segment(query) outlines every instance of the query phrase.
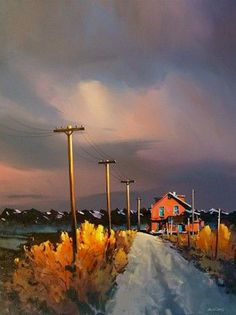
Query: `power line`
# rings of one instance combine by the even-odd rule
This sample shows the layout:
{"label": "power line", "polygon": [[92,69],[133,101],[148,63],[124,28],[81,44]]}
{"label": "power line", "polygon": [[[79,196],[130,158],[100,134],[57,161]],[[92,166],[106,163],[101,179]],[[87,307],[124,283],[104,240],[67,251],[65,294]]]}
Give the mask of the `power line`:
{"label": "power line", "polygon": [[102,150],[91,138],[88,134],[88,133],[84,134],[83,135],[85,139],[93,148],[101,157],[106,158],[113,159],[113,157],[112,157]]}
{"label": "power line", "polygon": [[14,121],[18,124],[26,128],[31,129],[38,131],[44,131],[51,132],[51,129],[40,128],[35,126],[28,125],[22,122],[17,120],[17,119],[10,117],[10,119]]}
{"label": "power line", "polygon": [[94,144],[83,134],[83,136],[86,141],[93,149],[99,156],[101,158],[106,158],[106,156],[98,150]]}
{"label": "power line", "polygon": [[82,155],[79,151],[79,149],[76,145],[75,149],[76,147],[76,156],[78,156],[83,159],[91,163],[96,163],[94,162],[98,160],[96,159],[94,159],[92,155],[91,157],[88,153],[88,151],[85,151],[81,146],[80,149],[81,149],[88,155],[86,156]]}
{"label": "power line", "polygon": [[2,135],[10,137],[29,138],[43,138],[50,137],[55,136],[51,134],[43,135],[23,135],[11,134],[3,132],[1,132]]}
{"label": "power line", "polygon": [[114,175],[114,171],[111,171],[111,176],[120,182],[121,178],[122,177],[118,177],[115,173]]}
{"label": "power line", "polygon": [[44,132],[46,131],[42,132],[43,131],[39,132],[32,131],[34,132],[32,132],[24,130],[18,129],[13,128],[5,125],[1,123],[0,124],[0,128],[6,129],[12,132],[16,132],[17,134],[30,135],[34,136],[34,135],[38,136],[36,135],[44,135],[51,134],[51,132]]}
{"label": "power line", "polygon": [[124,172],[123,173],[120,169],[120,163],[117,163],[118,167],[118,168],[114,170],[116,171],[118,176],[122,178],[126,178],[127,177]]}
{"label": "power line", "polygon": [[101,158],[97,156],[90,152],[82,146],[82,145],[81,143],[80,149],[86,153],[90,158],[95,159],[93,160],[97,162],[97,161]]}
{"label": "power line", "polygon": [[[87,142],[101,158],[105,158],[113,159],[113,158],[100,148],[91,138],[88,134],[89,133],[84,133],[83,136]],[[118,163],[118,169],[114,170],[114,171],[116,174],[120,179],[126,177],[124,173],[124,172],[121,171],[119,166],[121,166]]]}

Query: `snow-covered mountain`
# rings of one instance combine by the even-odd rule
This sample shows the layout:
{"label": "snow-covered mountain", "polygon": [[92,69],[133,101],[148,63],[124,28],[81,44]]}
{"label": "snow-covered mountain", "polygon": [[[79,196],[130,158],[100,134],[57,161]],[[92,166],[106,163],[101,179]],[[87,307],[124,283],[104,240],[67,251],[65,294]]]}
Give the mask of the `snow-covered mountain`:
{"label": "snow-covered mountain", "polygon": [[[201,219],[205,221],[207,223],[215,222],[217,221],[218,213],[219,213],[218,209],[212,208],[208,210],[200,210],[198,211],[200,214]],[[230,212],[226,212],[228,211],[221,210],[221,221],[222,223],[231,224],[236,224],[236,211]]]}
{"label": "snow-covered mountain", "polygon": [[[25,210],[11,209],[7,208],[0,214],[0,225],[14,224],[18,224],[29,225],[34,224],[38,225],[43,224],[67,224],[71,222],[71,217],[70,213],[53,210],[42,212],[33,208],[29,210]],[[83,210],[77,211],[77,221],[81,223],[86,220],[92,223],[99,224],[107,225],[108,219],[108,215],[106,210],[88,210]],[[126,224],[127,216],[127,209],[118,209],[118,208],[112,211],[112,223],[115,225],[121,225]],[[197,210],[197,213],[199,213],[202,220],[204,220],[206,224],[211,223],[217,222],[218,210],[212,208],[208,211],[204,210]],[[236,211],[229,213],[225,211],[221,211],[221,222],[228,224],[236,224]],[[150,222],[150,211],[143,208],[141,211],[141,219],[142,223]],[[131,224],[137,224],[137,211],[131,211]]]}
{"label": "snow-covered mountain", "polygon": [[[52,210],[46,212],[42,212],[33,208],[28,210],[24,210],[12,209],[7,208],[0,214],[0,225],[13,224],[21,224],[25,225],[36,224],[38,225],[43,224],[65,224],[71,222],[71,217],[70,213],[66,212],[57,211],[52,209]],[[89,210],[77,211],[77,222],[83,222],[87,220],[92,223],[99,224],[107,225],[108,219],[107,210]],[[126,224],[126,209],[119,210],[118,208],[112,211],[112,223],[116,225]],[[150,216],[150,211],[142,208],[141,213],[142,221],[146,222]],[[137,214],[135,211],[131,211],[131,224],[137,224]]]}

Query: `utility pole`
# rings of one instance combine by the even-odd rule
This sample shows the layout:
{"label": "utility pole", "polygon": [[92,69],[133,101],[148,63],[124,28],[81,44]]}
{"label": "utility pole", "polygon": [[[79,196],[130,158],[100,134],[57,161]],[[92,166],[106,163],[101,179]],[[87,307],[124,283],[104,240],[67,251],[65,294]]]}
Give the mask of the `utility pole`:
{"label": "utility pole", "polygon": [[129,179],[125,180],[121,180],[121,183],[125,183],[126,185],[126,196],[127,212],[127,229],[130,230],[130,186],[129,188],[130,184],[130,183],[134,183],[134,180]]}
{"label": "utility pole", "polygon": [[117,162],[114,160],[101,160],[97,163],[105,165],[105,169],[106,183],[106,198],[107,202],[108,220],[108,233],[110,236],[111,232],[111,210],[110,193],[110,170],[109,168],[110,164],[113,164]]}
{"label": "utility pole", "polygon": [[141,224],[140,215],[141,203],[141,199],[139,196],[137,199],[137,213],[138,217],[137,226],[137,230],[140,231]]}
{"label": "utility pole", "polygon": [[192,189],[192,235],[194,235],[194,219],[195,205],[195,191],[196,190]]}
{"label": "utility pole", "polygon": [[220,229],[221,213],[221,209],[218,209],[218,218],[217,227],[216,236],[216,240],[215,255],[215,259],[217,259],[218,255],[218,246],[220,234]]}
{"label": "utility pole", "polygon": [[65,128],[57,128],[53,130],[54,132],[59,133],[64,133],[67,135],[68,145],[68,151],[69,173],[69,179],[70,193],[71,213],[72,219],[71,226],[72,230],[73,252],[73,260],[72,264],[74,265],[76,260],[77,248],[77,238],[76,231],[77,227],[76,212],[76,207],[75,188],[74,171],[73,150],[72,133],[78,131],[82,131],[86,129],[82,126],[78,127],[77,126],[73,127],[69,125]]}

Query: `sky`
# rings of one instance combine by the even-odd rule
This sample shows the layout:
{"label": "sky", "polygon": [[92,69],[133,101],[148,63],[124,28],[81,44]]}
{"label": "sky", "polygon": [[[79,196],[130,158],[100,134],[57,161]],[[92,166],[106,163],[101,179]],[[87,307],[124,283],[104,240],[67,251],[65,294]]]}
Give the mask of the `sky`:
{"label": "sky", "polygon": [[236,63],[236,3],[232,0],[128,0],[24,1],[2,0],[0,4],[0,209],[7,207],[16,207],[20,209],[37,208],[43,211],[52,208],[59,210],[69,210],[69,194],[67,148],[66,135],[52,132],[55,127],[84,124],[86,131],[73,134],[75,166],[77,208],[106,208],[104,165],[98,165],[98,159],[113,158],[118,162],[111,166],[112,208],[125,206],[124,186],[119,180],[128,178],[136,181],[131,186],[132,209],[136,207],[136,199],[140,194],[143,206],[150,207],[154,198],[172,190],[185,195],[190,203],[192,187],[196,192],[196,208],[203,209],[218,207],[230,211],[236,210],[236,149],[235,140],[236,128],[235,85]]}

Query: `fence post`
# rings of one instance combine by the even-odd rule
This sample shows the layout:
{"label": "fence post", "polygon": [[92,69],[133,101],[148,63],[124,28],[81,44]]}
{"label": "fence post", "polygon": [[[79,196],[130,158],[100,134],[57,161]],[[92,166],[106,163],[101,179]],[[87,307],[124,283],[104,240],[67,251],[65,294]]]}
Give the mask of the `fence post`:
{"label": "fence post", "polygon": [[236,269],[236,248],[234,248],[234,263]]}
{"label": "fence post", "polygon": [[179,230],[177,225],[177,246],[179,246]]}
{"label": "fence post", "polygon": [[218,209],[218,221],[216,233],[216,239],[215,254],[215,259],[219,258],[218,257],[218,245],[220,233],[219,234],[220,228],[220,211],[222,210]]}
{"label": "fence post", "polygon": [[190,218],[188,218],[188,248],[190,248]]}
{"label": "fence post", "polygon": [[173,231],[173,219],[171,216],[170,229],[170,233],[172,237]]}

